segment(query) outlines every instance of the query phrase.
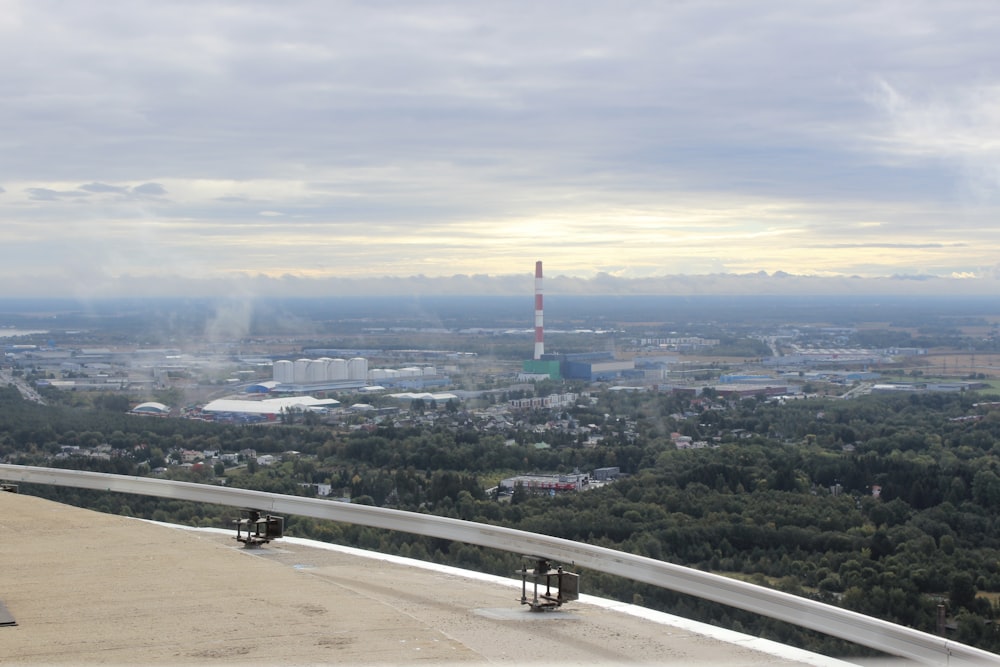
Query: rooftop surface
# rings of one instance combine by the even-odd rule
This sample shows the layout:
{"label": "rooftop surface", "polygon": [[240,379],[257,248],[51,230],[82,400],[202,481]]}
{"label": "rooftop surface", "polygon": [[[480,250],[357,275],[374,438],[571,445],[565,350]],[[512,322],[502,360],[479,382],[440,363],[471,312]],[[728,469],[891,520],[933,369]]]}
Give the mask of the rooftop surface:
{"label": "rooftop surface", "polygon": [[674,625],[663,624],[666,615],[635,616],[636,608],[585,597],[557,612],[533,613],[520,605],[520,581],[466,576],[447,568],[414,567],[395,559],[335,548],[318,548],[303,540],[285,539],[258,549],[245,549],[227,532],[181,529],[77,508],[22,494],[0,492],[0,599],[18,625],[0,628],[3,664],[146,664],[337,665],[545,663],[551,665],[637,664],[722,665],[844,665],[836,661],[678,619]]}

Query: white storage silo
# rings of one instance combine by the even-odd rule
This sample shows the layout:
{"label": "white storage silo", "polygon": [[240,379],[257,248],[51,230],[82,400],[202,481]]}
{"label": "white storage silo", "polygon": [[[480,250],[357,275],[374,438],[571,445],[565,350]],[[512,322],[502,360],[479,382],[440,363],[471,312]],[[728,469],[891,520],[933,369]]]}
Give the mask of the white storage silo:
{"label": "white storage silo", "polygon": [[348,374],[347,361],[340,358],[335,358],[330,361],[328,369],[328,379],[331,381],[344,381],[348,379]]}
{"label": "white storage silo", "polygon": [[299,359],[294,362],[293,382],[299,384],[307,383],[308,369],[311,360],[302,358],[304,359]]}
{"label": "white storage silo", "polygon": [[325,381],[327,369],[327,362],[322,359],[319,359],[310,361],[307,367],[307,383],[320,383]]}
{"label": "white storage silo", "polygon": [[274,363],[272,368],[273,380],[280,383],[292,383],[294,380],[294,364],[288,360],[279,360]]}
{"label": "white storage silo", "polygon": [[364,358],[357,357],[351,359],[347,362],[348,380],[367,381],[368,361]]}
{"label": "white storage silo", "polygon": [[437,372],[436,367],[432,366],[426,366],[422,368],[422,375],[427,376],[436,376]]}

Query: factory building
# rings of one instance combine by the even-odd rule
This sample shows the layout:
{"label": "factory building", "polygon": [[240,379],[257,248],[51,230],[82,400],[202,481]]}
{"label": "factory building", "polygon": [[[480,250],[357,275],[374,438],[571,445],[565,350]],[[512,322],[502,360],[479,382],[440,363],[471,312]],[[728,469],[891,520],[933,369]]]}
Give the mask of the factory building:
{"label": "factory building", "polygon": [[604,467],[595,469],[592,473],[592,479],[596,481],[604,481],[604,482],[616,480],[621,476],[620,467],[614,466],[616,467]]}
{"label": "factory building", "polygon": [[577,491],[583,490],[589,482],[589,476],[584,473],[575,473],[560,475],[521,475],[501,480],[497,489],[503,494],[511,494],[518,484],[531,493],[547,493],[553,495],[558,492]]}
{"label": "factory building", "polygon": [[546,376],[550,379],[557,380],[562,380],[561,363],[558,358],[550,358],[556,355],[544,355],[542,359],[534,360],[534,359],[522,361],[522,372],[527,375],[540,376]]}
{"label": "factory building", "polygon": [[635,365],[633,360],[615,360],[610,353],[588,353],[582,354],[565,355],[563,363],[563,376],[568,379],[580,379],[590,381],[605,381],[629,376],[635,372]]}
{"label": "factory building", "polygon": [[578,397],[577,393],[566,393],[562,394],[554,394],[543,397],[534,397],[515,399],[509,400],[509,406],[513,409],[530,409],[553,408],[565,407],[574,405]]}
{"label": "factory building", "polygon": [[264,394],[271,393],[281,384],[275,381],[266,381],[249,385],[246,389],[246,393],[255,394]]}
{"label": "factory building", "polygon": [[635,365],[633,360],[615,360],[610,353],[593,353],[562,355],[547,354],[544,347],[543,278],[542,261],[537,261],[535,268],[535,341],[533,358],[522,361],[522,377],[526,379],[534,379],[547,376],[551,380],[578,379],[590,381],[603,381],[635,375]]}
{"label": "factory building", "polygon": [[157,402],[143,402],[131,409],[132,414],[159,416],[168,416],[170,412],[170,408],[164,404]]}
{"label": "factory building", "polygon": [[414,393],[409,391],[404,393],[400,393],[388,394],[389,397],[402,402],[411,403],[417,400],[421,400],[433,406],[442,406],[446,404],[450,401],[454,401],[458,402],[461,399],[456,394],[448,392],[428,393],[430,392]]}
{"label": "factory building", "polygon": [[560,354],[545,354],[540,360],[525,360],[522,364],[522,373],[526,376],[547,376],[552,380],[570,379],[590,381],[607,381],[624,377],[639,377],[645,374],[636,371],[634,360],[617,360],[609,353],[600,352],[596,353]]}
{"label": "factory building", "polygon": [[333,399],[317,399],[308,395],[260,400],[219,399],[210,402],[201,409],[201,413],[204,417],[220,421],[245,423],[277,421],[283,412],[294,411],[313,411],[322,412],[337,406],[339,402]]}

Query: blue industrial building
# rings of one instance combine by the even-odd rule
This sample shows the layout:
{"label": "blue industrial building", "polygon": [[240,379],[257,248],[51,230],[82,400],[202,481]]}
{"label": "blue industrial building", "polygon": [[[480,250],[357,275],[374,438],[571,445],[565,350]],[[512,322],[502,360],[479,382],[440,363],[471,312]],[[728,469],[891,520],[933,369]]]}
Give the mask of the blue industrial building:
{"label": "blue industrial building", "polygon": [[523,372],[547,375],[552,379],[564,379],[594,381],[608,381],[625,377],[641,377],[642,373],[636,371],[634,360],[616,360],[610,352],[589,352],[587,353],[555,354],[544,354],[540,360],[527,360],[523,362]]}

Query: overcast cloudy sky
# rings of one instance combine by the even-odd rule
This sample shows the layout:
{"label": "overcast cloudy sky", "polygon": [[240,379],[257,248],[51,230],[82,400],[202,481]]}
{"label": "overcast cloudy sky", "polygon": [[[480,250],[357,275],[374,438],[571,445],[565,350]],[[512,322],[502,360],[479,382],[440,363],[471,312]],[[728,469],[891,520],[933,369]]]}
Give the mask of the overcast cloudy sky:
{"label": "overcast cloudy sky", "polygon": [[1000,7],[994,2],[841,0],[800,2],[572,0],[524,1],[114,1],[0,0],[0,277],[7,297],[30,293],[105,294],[155,280],[176,285],[237,275],[308,286],[307,278],[368,280],[382,276],[524,275],[542,258],[548,276],[642,278],[677,275],[773,273],[818,277],[934,276],[956,289],[995,292],[1000,268]]}

